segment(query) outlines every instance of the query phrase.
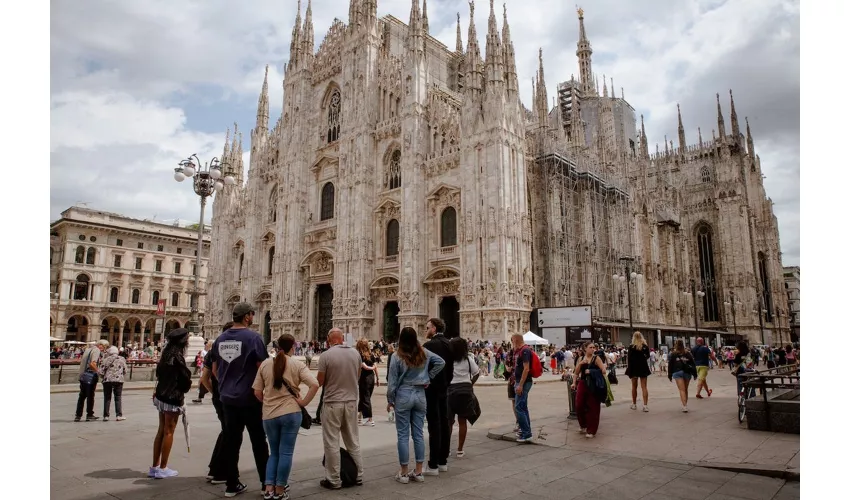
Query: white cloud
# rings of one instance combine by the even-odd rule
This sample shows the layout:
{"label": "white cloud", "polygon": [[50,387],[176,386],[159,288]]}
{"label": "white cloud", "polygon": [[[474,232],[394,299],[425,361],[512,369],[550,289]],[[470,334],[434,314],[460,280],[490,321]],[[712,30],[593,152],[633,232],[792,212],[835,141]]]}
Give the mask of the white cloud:
{"label": "white cloud", "polygon": [[[244,5],[223,0],[121,2],[89,0],[82,2],[55,2],[51,6],[51,88],[52,214],[81,198],[66,183],[82,177],[93,182],[79,187],[103,193],[99,207],[137,215],[177,206],[180,218],[192,218],[185,211],[196,204],[190,189],[177,190],[167,173],[178,159],[193,152],[220,154],[224,130],[209,134],[190,129],[197,113],[214,111],[222,129],[237,118],[246,132],[252,125],[265,65],[269,64],[270,121],[273,126],[281,107],[283,66],[287,59],[297,0],[256,0]],[[676,102],[681,103],[688,141],[695,144],[697,126],[707,139],[716,125],[715,91],[721,93],[726,124],[729,131],[728,88],[734,89],[739,117],[749,116],[765,172],[767,192],[775,201],[787,263],[799,261],[799,2],[792,0],[723,1],[719,0],[599,0],[584,5],[587,33],[593,45],[594,71],[613,79],[639,113],[645,114],[651,144],[676,135]],[[532,79],[537,69],[537,49],[542,46],[550,101],[558,83],[578,73],[575,53],[579,27],[574,4],[553,0],[506,0],[523,100],[530,104]],[[428,0],[431,33],[452,49],[455,45],[456,12],[460,12],[462,37],[466,47],[469,10],[467,0]],[[313,11],[316,50],[334,18],[347,21],[348,3],[342,0],[314,0]],[[136,189],[150,189],[151,195],[123,193],[123,180],[112,173],[131,164],[146,173],[147,184],[135,181]],[[407,22],[411,0],[378,0],[378,15],[390,14]],[[479,44],[485,52],[489,2],[478,0],[475,15]],[[495,12],[501,29],[502,11],[500,1]]]}

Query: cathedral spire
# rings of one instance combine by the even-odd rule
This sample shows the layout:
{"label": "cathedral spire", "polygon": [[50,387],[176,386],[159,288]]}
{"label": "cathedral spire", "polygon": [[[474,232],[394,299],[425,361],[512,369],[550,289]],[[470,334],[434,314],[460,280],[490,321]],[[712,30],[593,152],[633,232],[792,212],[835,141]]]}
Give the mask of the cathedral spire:
{"label": "cathedral spire", "polygon": [[734,138],[734,141],[736,144],[740,135],[740,131],[738,119],[735,107],[734,99],[731,88],[729,91],[730,95],[731,108],[730,113],[730,117],[732,130],[732,134]]}
{"label": "cathedral spire", "polygon": [[308,0],[307,9],[306,9],[303,33],[303,44],[302,53],[306,60],[310,61],[314,53],[314,34],[312,18],[312,0]]}
{"label": "cathedral spire", "polygon": [[612,76],[611,81],[611,96],[610,94],[611,99],[616,99],[615,92],[614,80]]}
{"label": "cathedral spire", "polygon": [[685,132],[683,124],[680,106],[677,102],[678,126],[678,136],[679,142],[680,154],[684,154],[687,145],[685,137]]}
{"label": "cathedral spire", "polygon": [[726,137],[725,128],[725,122],[723,116],[719,97],[719,93],[717,93],[717,114],[718,130],[720,137],[721,142],[725,142],[725,135]]}
{"label": "cathedral spire", "polygon": [[427,10],[427,0],[423,0],[422,11],[422,28],[423,32],[427,34],[429,31],[429,26]]}
{"label": "cathedral spire", "polygon": [[477,38],[474,16],[475,5],[473,0],[469,0],[470,16],[470,20],[468,30],[466,61],[467,76],[465,80],[466,89],[472,93],[482,91],[481,56]]}
{"label": "cathedral spire", "polygon": [[460,13],[458,11],[457,15],[457,19],[456,42],[456,52],[462,55],[463,51],[463,47],[461,29],[460,17]]}
{"label": "cathedral spire", "polygon": [[221,158],[222,158],[222,162],[225,162],[226,160],[230,155],[230,128],[228,127],[226,132],[226,136],[225,140],[224,147]]}
{"label": "cathedral spire", "polygon": [[746,126],[747,144],[747,151],[751,158],[754,156],[754,143],[749,124],[748,117],[745,117]]}
{"label": "cathedral spire", "polygon": [[539,50],[539,64],[537,80],[537,103],[539,119],[542,124],[546,123],[548,116],[548,99],[545,80],[543,63],[542,46]]}
{"label": "cathedral spire", "polygon": [[607,98],[608,97],[607,86],[607,78],[603,73],[603,97]]}
{"label": "cathedral spire", "polygon": [[640,154],[642,158],[648,158],[648,142],[645,130],[644,117],[641,113],[641,126],[640,149]]}
{"label": "cathedral spire", "polygon": [[502,40],[504,55],[503,59],[504,63],[505,77],[508,92],[512,92],[516,93],[518,90],[518,80],[516,71],[515,52],[511,37],[510,29],[507,16],[506,4],[503,4],[503,17]]}
{"label": "cathedral spire", "polygon": [[585,95],[594,95],[594,90],[592,64],[592,50],[591,45],[587,37],[584,22],[584,12],[582,8],[577,8],[580,34],[577,44],[577,49],[576,54],[578,58],[582,88]]}
{"label": "cathedral spire", "polygon": [[698,137],[699,145],[702,150],[703,147],[703,140],[701,134],[701,129],[702,128],[698,127]]}
{"label": "cathedral spire", "polygon": [[255,130],[258,135],[264,135],[268,133],[269,110],[268,81],[268,75],[269,67],[267,63],[265,70],[265,75],[260,96],[259,98],[258,105]]}
{"label": "cathedral spire", "polygon": [[488,20],[488,28],[485,61],[485,65],[487,77],[487,85],[492,89],[502,81],[504,77],[504,69],[502,61],[503,55],[503,50],[498,30],[494,7],[494,0],[490,0],[490,12]]}
{"label": "cathedral spire", "polygon": [[293,27],[290,48],[289,66],[298,65],[299,55],[301,48],[301,0],[298,0],[297,5],[297,11],[294,25]]}

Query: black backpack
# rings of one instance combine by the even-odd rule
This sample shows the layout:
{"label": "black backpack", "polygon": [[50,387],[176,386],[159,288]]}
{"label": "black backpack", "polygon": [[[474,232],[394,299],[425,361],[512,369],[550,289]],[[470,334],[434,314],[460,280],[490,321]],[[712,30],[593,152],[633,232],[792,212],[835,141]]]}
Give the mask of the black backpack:
{"label": "black backpack", "polygon": [[[340,448],[340,476],[342,487],[350,487],[356,485],[357,477],[357,466],[349,452],[344,448]],[[323,455],[322,465],[325,466],[325,459]]]}

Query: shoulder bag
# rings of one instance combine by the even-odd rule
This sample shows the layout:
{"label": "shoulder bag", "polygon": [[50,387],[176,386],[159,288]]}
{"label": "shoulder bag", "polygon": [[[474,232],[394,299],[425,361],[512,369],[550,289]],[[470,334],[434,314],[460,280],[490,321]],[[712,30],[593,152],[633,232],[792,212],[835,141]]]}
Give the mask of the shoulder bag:
{"label": "shoulder bag", "polygon": [[83,373],[79,375],[79,380],[81,384],[88,385],[92,385],[96,383],[97,379],[97,372],[92,370],[88,365],[91,363],[91,355],[93,351],[89,351],[88,356],[85,357],[84,366],[86,367]]}
{"label": "shoulder bag", "polygon": [[[307,410],[299,405],[301,412],[302,417],[300,427],[306,430],[311,428],[312,422],[312,418]],[[283,383],[292,396],[297,400],[298,396],[288,383],[284,377],[283,379]]]}

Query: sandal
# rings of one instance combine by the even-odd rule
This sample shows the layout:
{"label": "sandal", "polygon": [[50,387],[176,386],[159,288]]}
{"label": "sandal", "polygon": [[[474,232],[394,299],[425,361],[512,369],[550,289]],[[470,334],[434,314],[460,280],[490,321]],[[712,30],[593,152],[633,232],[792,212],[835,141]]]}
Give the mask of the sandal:
{"label": "sandal", "polygon": [[458,450],[456,456],[458,458],[463,458],[464,456],[464,451],[462,450]]}

